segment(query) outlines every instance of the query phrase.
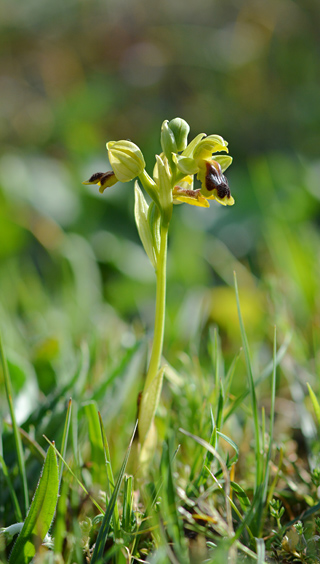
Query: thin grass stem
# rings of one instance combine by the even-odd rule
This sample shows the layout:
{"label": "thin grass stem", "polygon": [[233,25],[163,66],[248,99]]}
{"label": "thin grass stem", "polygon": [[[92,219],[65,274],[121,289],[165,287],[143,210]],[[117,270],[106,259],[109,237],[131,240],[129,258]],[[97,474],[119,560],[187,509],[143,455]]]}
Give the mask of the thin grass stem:
{"label": "thin grass stem", "polygon": [[234,271],[234,280],[236,297],[239,321],[244,351],[247,370],[253,415],[255,435],[255,452],[256,466],[255,489],[256,492],[262,481],[261,439],[260,432],[258,408],[255,390],[255,384],[253,375],[248,343],[241,312],[239,294],[236,275]]}

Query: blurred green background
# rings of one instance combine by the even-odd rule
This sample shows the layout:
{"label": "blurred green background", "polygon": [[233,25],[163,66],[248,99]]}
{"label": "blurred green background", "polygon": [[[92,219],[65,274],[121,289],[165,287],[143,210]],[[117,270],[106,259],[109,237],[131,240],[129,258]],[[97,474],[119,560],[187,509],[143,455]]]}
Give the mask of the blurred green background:
{"label": "blurred green background", "polygon": [[191,138],[200,132],[217,133],[227,139],[234,162],[227,175],[237,205],[226,209],[213,202],[209,210],[183,205],[175,207],[171,226],[168,277],[168,311],[165,355],[174,364],[177,352],[192,344],[212,322],[217,323],[227,358],[239,350],[240,342],[233,286],[233,270],[237,271],[244,317],[253,350],[258,347],[261,360],[269,359],[273,325],[277,323],[280,343],[292,329],[295,357],[312,370],[317,363],[320,311],[319,297],[320,125],[320,3],[316,0],[196,0],[160,0],[156,3],[140,0],[68,1],[16,0],[0,4],[1,93],[0,116],[1,157],[0,162],[0,324],[9,356],[16,393],[23,389],[20,422],[37,406],[39,399],[67,381],[77,365],[81,343],[87,342],[95,363],[87,384],[88,393],[122,357],[146,331],[152,332],[154,309],[154,275],[139,242],[133,216],[133,185],[117,185],[100,196],[96,187],[80,184],[94,172],[108,170],[105,141],[130,138],[142,148],[150,174],[159,145],[161,121],[179,116],[190,122]]}

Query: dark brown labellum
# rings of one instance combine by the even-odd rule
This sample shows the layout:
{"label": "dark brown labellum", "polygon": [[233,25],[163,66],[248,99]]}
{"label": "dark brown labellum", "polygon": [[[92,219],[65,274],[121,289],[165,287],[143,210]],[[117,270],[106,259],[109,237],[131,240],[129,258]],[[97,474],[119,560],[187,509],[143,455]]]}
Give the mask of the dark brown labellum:
{"label": "dark brown labellum", "polygon": [[216,190],[218,197],[222,199],[226,197],[229,198],[231,197],[231,194],[227,179],[222,173],[220,165],[215,161],[211,162],[215,164],[212,164],[208,162],[206,163],[207,173],[205,179],[205,184],[208,191]]}

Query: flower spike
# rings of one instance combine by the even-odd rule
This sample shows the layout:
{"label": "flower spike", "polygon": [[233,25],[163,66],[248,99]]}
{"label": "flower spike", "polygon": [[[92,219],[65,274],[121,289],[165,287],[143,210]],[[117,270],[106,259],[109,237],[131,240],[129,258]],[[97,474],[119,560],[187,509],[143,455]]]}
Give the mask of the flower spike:
{"label": "flower spike", "polygon": [[[136,178],[150,198],[146,200],[137,180],[135,184],[135,220],[140,238],[147,255],[155,271],[157,284],[156,305],[153,343],[141,401],[138,406],[138,431],[140,446],[139,462],[140,467],[151,459],[155,439],[154,430],[154,417],[160,396],[164,369],[161,365],[165,321],[166,275],[168,233],[174,204],[187,204],[198,207],[210,208],[209,200],[215,200],[226,207],[235,204],[224,172],[232,162],[232,157],[228,153],[228,143],[220,136],[200,133],[188,144],[189,125],[182,118],[175,118],[170,121],[166,120],[162,123],[160,139],[162,152],[157,155],[152,177],[146,172],[144,157],[139,147],[129,140],[111,141],[107,143],[108,156],[112,170],[108,172],[99,172],[92,175],[84,184],[98,184],[100,193],[117,182],[129,182]],[[196,178],[202,186],[194,188],[194,178]]]}
{"label": "flower spike", "polygon": [[[113,186],[117,181],[126,182],[138,178],[142,185],[157,207],[164,223],[168,223],[171,219],[172,203],[187,203],[191,205],[202,207],[209,207],[208,200],[215,200],[221,204],[230,206],[234,204],[234,199],[231,194],[227,179],[224,175],[224,171],[232,164],[232,157],[228,155],[228,143],[224,138],[216,134],[208,136],[204,133],[198,134],[188,145],[189,126],[186,121],[180,118],[175,118],[170,121],[164,120],[161,129],[161,143],[163,152],[157,156],[152,179],[145,170],[145,160],[139,147],[129,140],[111,141],[107,143],[107,149],[112,171],[104,173],[95,173],[83,184],[98,184],[101,193],[108,187]],[[193,189],[193,180],[195,176],[201,183],[201,189]]]}

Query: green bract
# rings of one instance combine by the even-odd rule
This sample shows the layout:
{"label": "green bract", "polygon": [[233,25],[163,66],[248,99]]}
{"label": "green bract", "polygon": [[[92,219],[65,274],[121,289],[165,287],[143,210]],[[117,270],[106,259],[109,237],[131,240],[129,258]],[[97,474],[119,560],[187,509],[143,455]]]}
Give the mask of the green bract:
{"label": "green bract", "polygon": [[159,188],[159,196],[163,222],[169,223],[172,213],[173,198],[172,187],[172,175],[170,169],[166,160],[162,160],[160,156],[156,154],[156,158],[158,167],[158,179],[157,183]]}
{"label": "green bract", "polygon": [[154,268],[156,268],[157,256],[158,250],[154,243],[154,237],[150,225],[148,215],[149,208],[147,203],[137,181],[135,183],[135,207],[134,209],[135,219],[139,235],[145,251],[150,261]]}

